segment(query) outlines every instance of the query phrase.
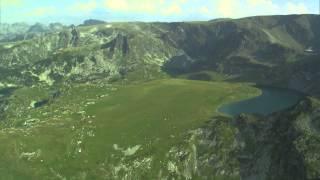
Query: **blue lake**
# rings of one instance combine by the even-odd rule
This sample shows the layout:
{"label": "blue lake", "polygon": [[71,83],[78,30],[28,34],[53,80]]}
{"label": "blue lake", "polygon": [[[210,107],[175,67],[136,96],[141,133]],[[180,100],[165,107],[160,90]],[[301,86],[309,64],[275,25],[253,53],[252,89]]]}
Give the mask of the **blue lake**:
{"label": "blue lake", "polygon": [[268,87],[259,87],[262,91],[261,95],[253,98],[229,104],[223,105],[220,109],[219,107],[218,111],[232,116],[236,116],[242,113],[251,113],[265,115],[271,114],[271,113],[286,109],[296,104],[300,100],[305,96],[303,94],[292,90],[278,88]]}

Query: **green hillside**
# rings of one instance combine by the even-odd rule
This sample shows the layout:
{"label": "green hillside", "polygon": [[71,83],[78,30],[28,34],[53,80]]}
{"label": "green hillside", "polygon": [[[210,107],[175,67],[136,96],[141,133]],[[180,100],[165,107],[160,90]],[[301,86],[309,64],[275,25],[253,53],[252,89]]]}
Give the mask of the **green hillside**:
{"label": "green hillside", "polygon": [[[10,108],[20,109],[23,113],[20,122],[16,122],[18,128],[9,128],[1,130],[0,142],[6,145],[0,147],[1,156],[0,171],[2,179],[54,179],[58,178],[77,179],[85,178],[92,179],[117,178],[121,179],[130,174],[132,180],[144,178],[155,179],[161,171],[162,177],[188,177],[189,172],[194,177],[194,171],[185,167],[184,162],[194,163],[192,159],[186,159],[181,161],[174,158],[179,158],[180,154],[172,154],[172,149],[187,145],[190,131],[201,127],[211,118],[218,115],[216,109],[222,104],[250,97],[259,94],[258,90],[245,84],[215,83],[180,80],[158,80],[137,85],[102,87],[91,85],[80,85],[70,88],[66,94],[44,106],[34,109],[25,106],[33,99],[40,99],[44,97],[38,89],[25,89],[16,91]],[[9,114],[10,119],[20,119],[18,114]],[[179,168],[180,174],[169,168]]]}

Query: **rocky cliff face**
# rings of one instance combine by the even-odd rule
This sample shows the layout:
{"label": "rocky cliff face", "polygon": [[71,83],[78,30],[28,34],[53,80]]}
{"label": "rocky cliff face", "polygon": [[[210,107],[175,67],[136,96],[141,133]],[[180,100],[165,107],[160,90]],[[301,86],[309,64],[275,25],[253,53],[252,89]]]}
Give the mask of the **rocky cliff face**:
{"label": "rocky cliff face", "polygon": [[[25,77],[30,81],[36,83],[38,77],[38,81],[46,82],[51,85],[54,82],[64,80],[72,80],[76,79],[81,80],[96,78],[97,77],[111,79],[117,79],[125,77],[128,73],[141,71],[141,76],[150,76],[153,74],[160,74],[161,66],[179,51],[173,46],[167,46],[153,31],[146,29],[151,27],[147,24],[121,24],[115,25],[105,24],[105,25],[85,27],[79,28],[80,36],[76,48],[72,44],[72,34],[67,30],[59,32],[55,32],[40,36],[24,41],[20,41],[10,44],[6,44],[2,46],[0,56],[1,61],[0,67],[14,69],[22,69],[21,73],[16,74],[17,79]],[[8,76],[4,76],[1,81],[9,81]]]}
{"label": "rocky cliff face", "polygon": [[240,145],[239,158],[241,176],[245,179],[316,179],[320,176],[318,168],[320,160],[317,152],[319,151],[319,138],[320,133],[317,127],[320,121],[319,116],[320,109],[319,102],[314,99],[306,99],[294,107],[286,111],[273,114],[267,117],[262,117],[250,115],[243,115],[235,120],[235,124],[238,130],[237,138]]}
{"label": "rocky cliff face", "polygon": [[[319,168],[320,158],[319,154],[320,142],[320,132],[318,127],[320,123],[320,104],[318,100],[311,98],[306,98],[295,106],[287,110],[266,116],[254,115],[247,115],[243,114],[233,119],[222,117],[215,117],[202,128],[192,131],[188,141],[189,145],[181,147],[175,148],[170,152],[172,157],[179,157],[179,153],[188,157],[181,160],[173,159],[175,172],[181,178],[195,177],[213,179],[219,177],[223,179],[266,180],[312,180],[320,178]],[[191,166],[184,166],[187,164]]]}

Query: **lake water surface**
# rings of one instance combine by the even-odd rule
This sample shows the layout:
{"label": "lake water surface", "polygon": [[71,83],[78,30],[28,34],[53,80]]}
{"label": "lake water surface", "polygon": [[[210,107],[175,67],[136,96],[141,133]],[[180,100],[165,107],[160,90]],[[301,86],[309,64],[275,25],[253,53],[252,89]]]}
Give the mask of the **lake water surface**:
{"label": "lake water surface", "polygon": [[262,91],[261,95],[254,98],[249,99],[229,104],[223,105],[220,109],[219,107],[218,111],[232,116],[236,116],[242,113],[250,113],[266,115],[288,108],[296,104],[300,100],[305,96],[303,94],[292,90],[270,87],[259,87]]}

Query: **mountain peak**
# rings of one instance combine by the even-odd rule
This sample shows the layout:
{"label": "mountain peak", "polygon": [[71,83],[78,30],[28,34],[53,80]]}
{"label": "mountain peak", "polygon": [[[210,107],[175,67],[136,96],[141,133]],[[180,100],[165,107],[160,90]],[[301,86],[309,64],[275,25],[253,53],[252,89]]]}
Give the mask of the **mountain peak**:
{"label": "mountain peak", "polygon": [[106,22],[101,20],[93,19],[87,19],[89,20],[85,20],[82,25],[83,26],[88,26],[101,24],[105,24]]}

